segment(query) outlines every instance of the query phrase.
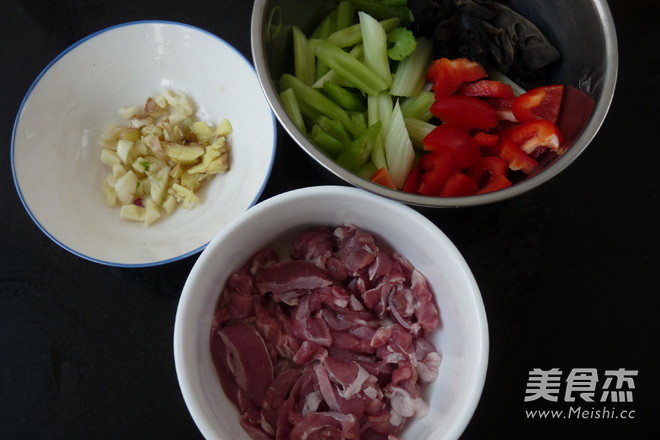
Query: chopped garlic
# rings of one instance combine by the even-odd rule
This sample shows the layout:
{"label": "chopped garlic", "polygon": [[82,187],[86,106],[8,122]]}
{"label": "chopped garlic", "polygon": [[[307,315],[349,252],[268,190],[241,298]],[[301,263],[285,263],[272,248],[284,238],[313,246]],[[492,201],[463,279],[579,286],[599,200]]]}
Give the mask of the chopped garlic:
{"label": "chopped garlic", "polygon": [[233,130],[229,121],[224,119],[215,127],[205,122],[192,119],[195,111],[192,101],[184,94],[166,90],[154,98],[147,98],[143,107],[132,106],[119,108],[119,113],[126,121],[127,126],[110,125],[103,130],[100,142],[101,148],[101,161],[111,169],[110,174],[102,181],[102,190],[106,203],[110,206],[121,205],[120,218],[131,221],[139,221],[148,226],[164,216],[172,214],[179,205],[189,210],[200,202],[196,193],[213,175],[229,171],[229,148],[226,138]]}

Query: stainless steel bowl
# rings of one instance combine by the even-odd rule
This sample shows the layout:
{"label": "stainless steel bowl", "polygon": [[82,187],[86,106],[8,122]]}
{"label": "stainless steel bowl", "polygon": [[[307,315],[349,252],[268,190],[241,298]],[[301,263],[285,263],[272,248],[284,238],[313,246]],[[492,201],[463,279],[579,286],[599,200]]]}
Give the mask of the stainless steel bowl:
{"label": "stainless steel bowl", "polygon": [[547,162],[543,171],[503,190],[481,195],[451,198],[431,197],[406,193],[389,189],[362,178],[338,165],[333,159],[327,156],[299,131],[287,115],[278,98],[277,79],[292,66],[290,27],[294,24],[309,33],[327,12],[336,6],[336,0],[255,0],[251,25],[251,40],[254,63],[263,90],[276,116],[284,128],[301,147],[321,165],[348,183],[380,195],[412,205],[431,207],[460,207],[480,205],[505,200],[529,191],[554,177],[574,161],[590,144],[604,121],[614,94],[618,68],[618,53],[615,26],[606,0],[557,0],[550,2],[543,0],[511,0],[512,7],[536,24],[561,53],[563,59],[556,68],[549,72],[548,82],[574,86],[589,94],[595,100],[591,117],[578,127],[568,149],[560,156]]}

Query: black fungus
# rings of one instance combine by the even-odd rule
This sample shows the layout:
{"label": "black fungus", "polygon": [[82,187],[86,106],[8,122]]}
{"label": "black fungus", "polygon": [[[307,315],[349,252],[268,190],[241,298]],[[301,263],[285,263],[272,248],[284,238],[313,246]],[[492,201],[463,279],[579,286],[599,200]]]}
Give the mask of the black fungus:
{"label": "black fungus", "polygon": [[469,58],[486,66],[496,66],[507,70],[510,75],[525,82],[542,81],[545,68],[560,59],[560,54],[555,48],[533,23],[512,9],[504,2],[492,0],[408,0],[408,6],[413,14],[414,20],[410,27],[417,36],[424,36],[434,42],[434,57],[456,58],[461,57]]}

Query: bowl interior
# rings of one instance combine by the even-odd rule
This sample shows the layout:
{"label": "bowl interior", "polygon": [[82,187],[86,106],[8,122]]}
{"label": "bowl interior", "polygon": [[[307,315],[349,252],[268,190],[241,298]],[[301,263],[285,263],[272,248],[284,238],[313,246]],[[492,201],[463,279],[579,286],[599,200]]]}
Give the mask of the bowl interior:
{"label": "bowl interior", "polygon": [[[431,410],[427,417],[414,420],[405,431],[405,438],[440,440],[458,437],[469,421],[480,397],[485,375],[488,353],[488,339],[486,318],[478,287],[464,259],[448,238],[423,216],[406,206],[356,188],[342,187],[313,187],[281,194],[256,205],[216,236],[198,259],[185,284],[176,317],[174,343],[176,368],[183,395],[194,419],[201,431],[207,438],[224,439],[250,439],[238,424],[239,414],[223,393],[214,369],[209,348],[209,337],[214,308],[227,277],[266,244],[282,250],[285,241],[287,248],[294,233],[314,225],[337,225],[344,222],[353,223],[375,234],[377,238],[409,259],[427,278],[434,291],[441,313],[442,327],[433,334],[432,340],[443,358],[438,380],[426,391]],[[402,222],[409,226],[402,229]]]}
{"label": "bowl interior", "polygon": [[521,194],[545,182],[567,167],[588,145],[596,134],[608,111],[614,92],[618,67],[618,53],[615,30],[606,0],[592,0],[580,2],[560,0],[551,3],[540,0],[514,0],[510,2],[512,7],[536,24],[561,53],[563,60],[548,72],[548,83],[564,84],[576,87],[585,92],[594,100],[592,110],[574,121],[567,139],[568,150],[559,157],[548,156],[543,164],[547,167],[540,173],[501,191],[477,196],[449,198],[429,197],[391,190],[363,179],[339,166],[310,142],[293,124],[279,102],[277,81],[284,72],[291,71],[292,61],[291,26],[296,25],[309,34],[324,15],[337,4],[332,0],[318,0],[305,3],[303,9],[301,0],[256,0],[252,20],[252,40],[254,61],[262,86],[277,117],[287,131],[304,150],[325,168],[349,183],[376,193],[411,204],[431,207],[476,205],[493,202]]}
{"label": "bowl interior", "polygon": [[[228,222],[254,203],[261,193],[271,170],[276,140],[275,119],[262,93],[253,67],[239,52],[220,38],[198,28],[172,22],[135,22],[107,29],[85,39],[70,48],[53,61],[35,81],[23,102],[16,120],[12,142],[12,169],[21,200],[37,225],[52,239],[75,254],[100,263],[121,266],[138,266],[165,263],[197,252]],[[119,219],[119,210],[105,205],[101,185],[110,168],[101,163],[99,142],[103,128],[112,123],[123,123],[117,111],[122,106],[142,105],[148,96],[156,96],[166,88],[187,94],[197,107],[197,118],[216,125],[225,118],[231,122],[234,131],[228,138],[231,150],[230,172],[213,178],[201,191],[199,205],[189,210],[182,209],[150,226]]]}

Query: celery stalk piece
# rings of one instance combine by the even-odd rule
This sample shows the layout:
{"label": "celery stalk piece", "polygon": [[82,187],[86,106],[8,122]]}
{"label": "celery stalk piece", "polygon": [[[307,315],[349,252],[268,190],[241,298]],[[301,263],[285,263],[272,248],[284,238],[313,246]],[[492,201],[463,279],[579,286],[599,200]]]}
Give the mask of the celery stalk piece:
{"label": "celery stalk piece", "polygon": [[355,10],[354,6],[351,2],[347,0],[342,0],[338,5],[336,9],[336,29],[340,30],[350,26],[352,21]]}
{"label": "celery stalk piece", "polygon": [[377,137],[374,141],[370,154],[371,161],[377,169],[383,168],[387,168],[387,163],[385,155],[384,143],[382,137]]}
{"label": "celery stalk piece", "polygon": [[[338,9],[336,8],[327,14],[310,36],[310,39],[327,39],[329,35],[338,29]],[[316,65],[315,79],[320,77],[330,70],[326,64],[322,62],[317,62]]]}
{"label": "celery stalk piece", "polygon": [[379,92],[388,88],[387,82],[371,69],[364,64],[354,58],[342,49],[323,40],[312,40],[314,43],[316,56],[334,70],[340,75],[347,79],[363,92],[371,95],[378,94]]}
{"label": "celery stalk piece", "polygon": [[344,149],[345,145],[337,139],[328,133],[320,126],[320,125],[316,124],[312,127],[311,138],[314,144],[320,148],[330,156],[334,158],[341,154]]}
{"label": "celery stalk piece", "polygon": [[319,117],[324,116],[319,111],[304,101],[297,98],[298,104],[302,114],[303,118],[306,122],[306,126],[311,126]]}
{"label": "celery stalk piece", "polygon": [[[348,130],[352,132],[354,128],[353,123],[347,112],[324,95],[319,91],[305,84],[291,74],[283,74],[280,80],[280,89],[292,88],[298,100],[305,103],[318,112],[332,119],[337,119]],[[301,104],[301,110],[304,108]]]}
{"label": "celery stalk piece", "polygon": [[345,145],[349,144],[352,140],[351,135],[344,127],[339,121],[328,118],[324,116],[322,116],[317,119],[316,124],[320,126],[324,131],[336,139],[340,142]]}
{"label": "celery stalk piece", "polygon": [[310,39],[327,39],[329,35],[338,30],[337,17],[337,7],[323,18],[319,24],[310,35]]}
{"label": "celery stalk piece", "polygon": [[510,78],[504,73],[500,70],[496,68],[488,68],[487,71],[489,78],[493,80],[502,82],[511,86],[513,90],[515,96],[519,96],[525,93],[526,90]]}
{"label": "celery stalk piece", "polygon": [[402,188],[412,168],[415,157],[415,152],[402,115],[398,100],[389,119],[384,142],[385,152],[389,171],[395,185],[398,189]]}
{"label": "celery stalk piece", "polygon": [[386,83],[389,87],[392,83],[392,75],[390,69],[387,51],[388,48],[387,35],[381,24],[375,19],[365,12],[359,11],[358,15],[361,26],[362,39],[364,50],[365,64],[377,73]]}
{"label": "celery stalk piece", "polygon": [[357,175],[365,179],[370,180],[376,172],[378,169],[373,162],[369,162],[361,168],[357,173]]}
{"label": "celery stalk piece", "polygon": [[323,82],[323,90],[326,95],[341,107],[347,110],[356,111],[364,111],[364,105],[360,96],[330,81]]}
{"label": "celery stalk piece", "polygon": [[301,110],[297,100],[295,94],[291,88],[288,88],[279,94],[282,104],[287,114],[299,130],[302,133],[306,135],[307,133]]}
{"label": "celery stalk piece", "polygon": [[351,119],[353,123],[354,129],[352,133],[354,138],[358,137],[367,130],[368,124],[365,114],[357,112],[351,115]]}
{"label": "celery stalk piece", "polygon": [[293,40],[294,68],[295,76],[305,84],[310,85],[316,80],[316,62],[314,54],[314,49],[305,35],[300,28],[293,26],[292,28]]}
{"label": "celery stalk piece", "polygon": [[414,148],[418,151],[424,151],[423,144],[423,139],[437,126],[429,122],[425,121],[412,117],[404,117],[405,124]]}
{"label": "celery stalk piece", "polygon": [[394,79],[391,86],[390,93],[395,96],[413,96],[421,92],[426,82],[426,73],[431,61],[432,53],[432,42],[422,37],[418,38],[416,47],[412,54],[400,61],[395,71]]}
{"label": "celery stalk piece", "polygon": [[[362,42],[362,31],[360,23],[338,30],[329,36],[326,41],[341,48],[349,47]],[[387,33],[400,25],[401,21],[397,16],[380,21],[381,25]]]}
{"label": "celery stalk piece", "polygon": [[370,152],[374,141],[381,129],[381,123],[377,121],[377,123],[368,127],[342,152],[337,159],[337,163],[349,170],[356,173],[368,162],[370,156]]}
{"label": "celery stalk piece", "polygon": [[[329,81],[343,87],[348,87],[355,88],[355,86],[349,81],[340,75],[334,70],[330,69],[329,71],[319,78],[317,80],[312,86],[315,88],[321,88],[326,81]],[[361,43],[354,46],[348,53],[352,57],[359,61],[363,60],[364,51]]]}
{"label": "celery stalk piece", "polygon": [[[392,104],[390,95],[386,92],[382,92],[378,95],[372,95],[368,96],[368,105],[367,114],[369,126],[381,121],[383,127],[387,126],[387,122],[392,110]],[[384,132],[385,128],[381,128],[381,131],[375,141],[371,151],[371,159],[378,169],[383,168],[387,168],[387,164],[385,156],[384,143]]]}
{"label": "celery stalk piece", "polygon": [[431,106],[435,100],[435,94],[431,91],[424,91],[416,95],[405,98],[401,103],[401,111],[405,118],[412,117],[427,122],[434,118],[430,111]]}

